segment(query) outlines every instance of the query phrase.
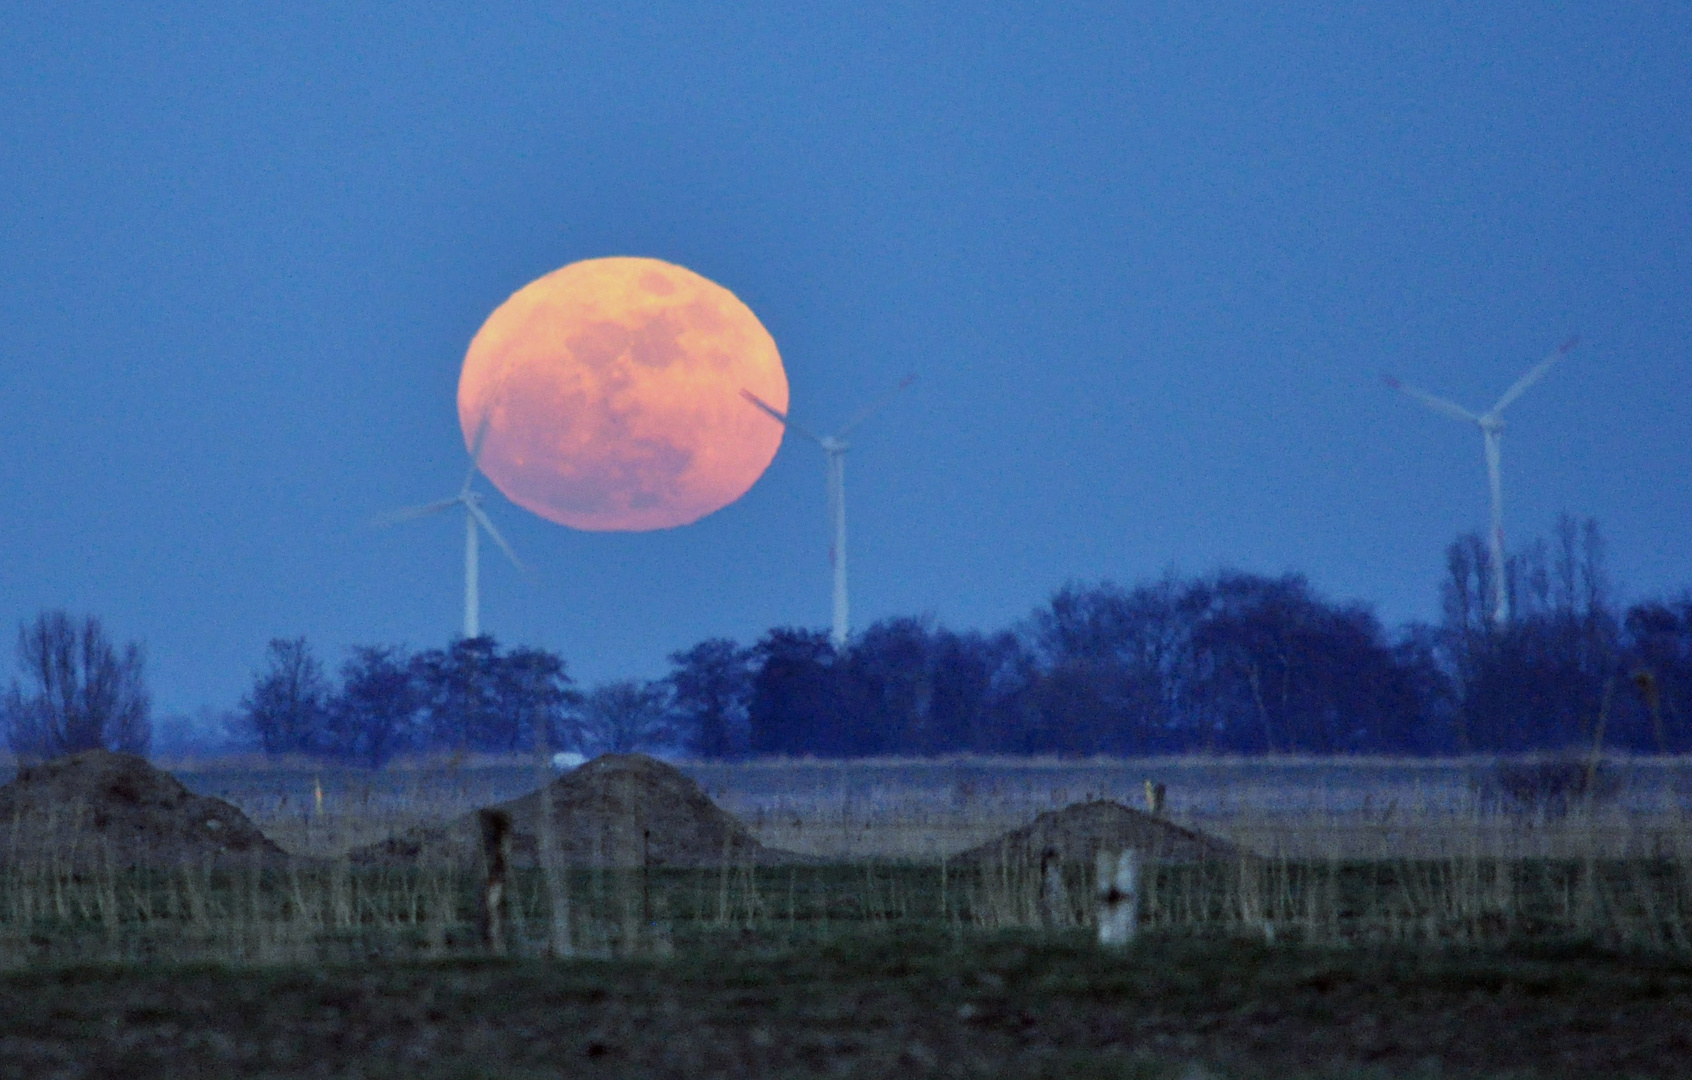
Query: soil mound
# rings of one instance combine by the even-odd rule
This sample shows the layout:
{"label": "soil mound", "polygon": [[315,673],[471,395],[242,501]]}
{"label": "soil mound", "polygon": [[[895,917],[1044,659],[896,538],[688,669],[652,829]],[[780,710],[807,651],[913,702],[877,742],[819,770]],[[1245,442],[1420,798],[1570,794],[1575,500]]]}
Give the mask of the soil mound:
{"label": "soil mound", "polygon": [[259,831],[239,809],[219,799],[195,795],[172,776],[133,754],[94,750],[20,768],[13,781],[0,787],[0,863],[50,856],[78,865],[99,865],[108,859],[115,868],[223,859],[282,856],[283,852]]}
{"label": "soil mound", "polygon": [[1032,823],[956,856],[959,861],[980,864],[1036,862],[1052,857],[1064,862],[1092,863],[1100,849],[1119,850],[1136,849],[1147,859],[1184,862],[1240,858],[1243,852],[1234,845],[1109,800],[1095,800],[1040,814]]}
{"label": "soil mound", "polygon": [[[736,819],[713,803],[695,781],[671,766],[648,756],[608,754],[597,758],[555,779],[543,789],[496,806],[511,816],[513,830],[512,861],[520,867],[538,863],[540,814],[543,796],[552,805],[553,838],[567,865],[711,867],[729,863],[774,864],[808,860],[804,856],[765,847]],[[480,857],[477,813],[471,813],[440,827],[415,829],[350,853],[354,862],[425,861],[471,861]]]}

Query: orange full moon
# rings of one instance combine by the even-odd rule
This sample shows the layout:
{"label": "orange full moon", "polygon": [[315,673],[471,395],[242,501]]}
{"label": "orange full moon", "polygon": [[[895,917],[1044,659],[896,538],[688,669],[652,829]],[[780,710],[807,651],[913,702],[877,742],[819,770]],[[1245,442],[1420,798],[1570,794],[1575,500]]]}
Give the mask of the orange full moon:
{"label": "orange full moon", "polygon": [[767,468],[781,442],[784,427],[742,398],[743,388],[785,412],[789,385],[774,341],[753,313],[728,290],[682,267],[651,258],[615,257],[574,262],[527,285],[494,311],[471,342],[459,381],[457,407],[467,446],[473,448],[484,421],[479,468],[512,501],[554,522],[584,530],[654,530],[688,524],[740,498]]}

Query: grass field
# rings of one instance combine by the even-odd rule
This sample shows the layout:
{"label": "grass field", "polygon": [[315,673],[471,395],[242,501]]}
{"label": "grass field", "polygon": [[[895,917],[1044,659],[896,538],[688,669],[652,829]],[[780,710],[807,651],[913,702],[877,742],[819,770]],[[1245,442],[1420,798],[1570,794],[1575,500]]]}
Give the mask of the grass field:
{"label": "grass field", "polygon": [[[192,789],[231,800],[297,859],[287,864],[103,872],[45,858],[0,869],[0,1076],[887,1076],[1683,1076],[1692,1073],[1692,763],[1682,760],[1614,761],[1615,797],[1560,814],[1507,812],[1481,795],[1485,763],[1472,761],[778,762],[683,766],[766,843],[818,856],[816,863],[774,868],[724,862],[694,871],[572,866],[552,885],[539,869],[515,874],[503,960],[484,958],[476,923],[479,879],[463,866],[356,868],[340,857],[350,847],[532,790],[537,774],[524,760],[443,760],[369,772],[233,762],[176,769]],[[1101,795],[1140,805],[1147,779],[1166,784],[1170,818],[1237,842],[1256,855],[1223,863],[1150,865],[1143,880],[1141,941],[1119,954],[1092,945],[1092,867],[1064,866],[1055,882],[1027,862],[961,867],[950,856],[1055,807]]]}

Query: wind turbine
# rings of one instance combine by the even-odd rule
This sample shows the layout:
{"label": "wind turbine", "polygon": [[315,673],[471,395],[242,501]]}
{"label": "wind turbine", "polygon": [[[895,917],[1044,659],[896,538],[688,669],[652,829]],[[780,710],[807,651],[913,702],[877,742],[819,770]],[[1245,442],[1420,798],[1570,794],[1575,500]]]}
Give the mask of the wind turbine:
{"label": "wind turbine", "polygon": [[826,455],[828,496],[832,533],[830,560],[833,573],[833,619],[830,639],[837,650],[846,646],[849,630],[849,609],[846,562],[846,531],[844,491],[844,459],[849,446],[844,437],[889,403],[916,379],[913,373],[901,381],[897,386],[862,410],[833,435],[819,436],[790,420],[788,416],[745,389],[741,393],[747,400],[793,432],[818,444]]}
{"label": "wind turbine", "polygon": [[1505,425],[1500,413],[1524,392],[1543,377],[1552,366],[1578,344],[1578,336],[1571,336],[1563,344],[1526,372],[1503,394],[1488,412],[1478,415],[1450,401],[1404,384],[1392,376],[1383,376],[1386,384],[1442,414],[1477,425],[1483,434],[1491,497],[1490,545],[1495,623],[1502,625],[1510,619],[1509,597],[1506,586],[1502,504],[1501,441]]}
{"label": "wind turbine", "polygon": [[497,530],[482,507],[483,496],[472,488],[473,479],[479,467],[479,456],[488,425],[485,418],[478,429],[472,448],[471,463],[458,494],[452,498],[404,509],[377,519],[374,524],[378,527],[385,527],[434,514],[461,505],[465,512],[465,577],[463,634],[466,639],[480,637],[478,576],[479,572],[479,529],[485,530],[520,573],[526,569]]}

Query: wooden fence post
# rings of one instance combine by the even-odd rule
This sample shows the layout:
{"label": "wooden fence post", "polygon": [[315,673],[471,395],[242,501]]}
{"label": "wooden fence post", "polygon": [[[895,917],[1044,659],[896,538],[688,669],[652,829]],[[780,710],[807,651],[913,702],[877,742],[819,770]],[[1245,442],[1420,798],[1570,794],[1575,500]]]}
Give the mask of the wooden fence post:
{"label": "wooden fence post", "polygon": [[478,812],[485,870],[485,879],[481,899],[479,921],[483,946],[491,956],[505,956],[504,918],[507,908],[507,881],[510,858],[512,823],[510,815],[506,811],[485,807]]}
{"label": "wooden fence post", "polygon": [[1144,784],[1147,812],[1154,817],[1162,817],[1166,801],[1167,788],[1164,783],[1147,779]]}
{"label": "wooden fence post", "polygon": [[563,852],[555,836],[556,795],[545,722],[538,722],[534,725],[536,757],[535,769],[539,807],[537,822],[537,839],[538,859],[542,868],[549,901],[550,917],[547,939],[549,955],[555,958],[574,957],[572,937],[568,870],[560,868]]}
{"label": "wooden fence post", "polygon": [[1137,934],[1139,898],[1139,851],[1132,849],[1116,852],[1101,849],[1097,854],[1098,906],[1098,921],[1100,945],[1116,948],[1123,947],[1133,941]]}
{"label": "wooden fence post", "polygon": [[1065,885],[1060,854],[1055,848],[1047,848],[1042,854],[1040,874],[1039,915],[1042,925],[1048,928],[1063,928],[1074,925],[1067,889]]}

